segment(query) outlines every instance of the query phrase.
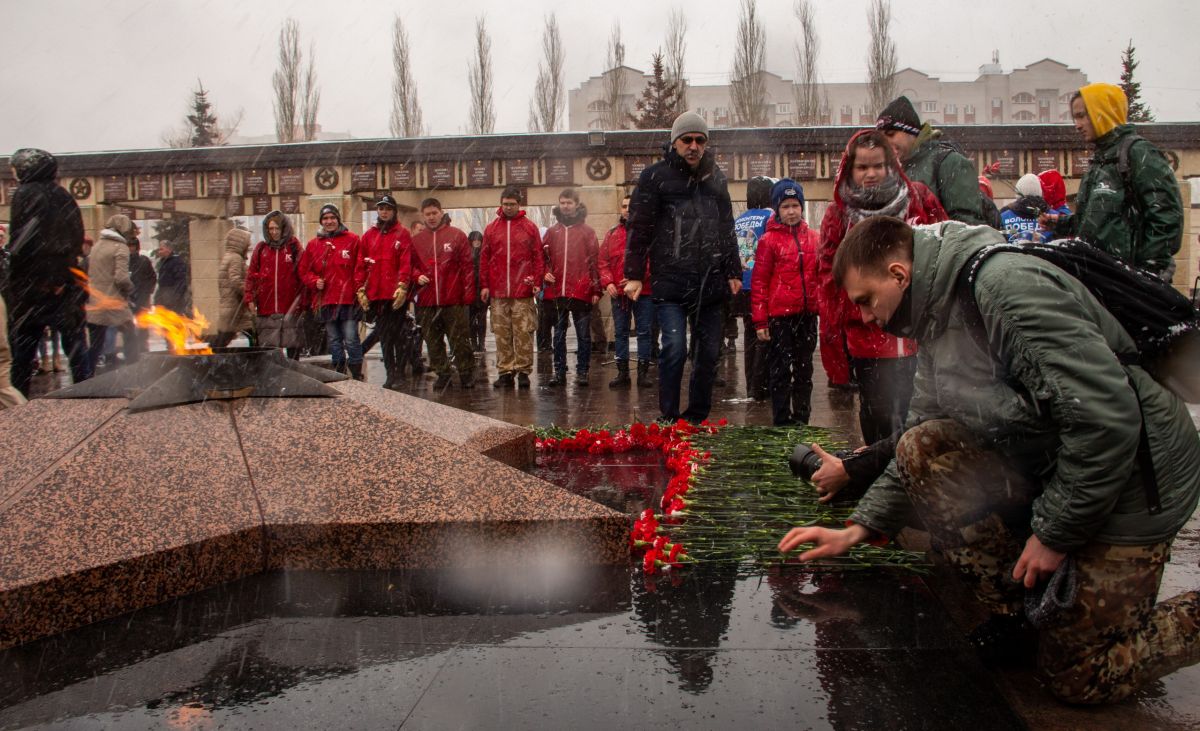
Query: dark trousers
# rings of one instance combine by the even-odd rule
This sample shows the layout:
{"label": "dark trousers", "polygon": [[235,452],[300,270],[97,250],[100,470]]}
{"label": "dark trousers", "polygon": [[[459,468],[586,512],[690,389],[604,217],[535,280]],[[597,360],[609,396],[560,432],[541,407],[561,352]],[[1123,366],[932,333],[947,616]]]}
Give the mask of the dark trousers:
{"label": "dark trousers", "polygon": [[[747,396],[758,400],[767,398],[769,385],[768,378],[768,361],[769,343],[759,340],[751,317],[750,302],[750,291],[743,289],[731,300],[730,309],[733,314],[742,320],[743,336],[743,365],[745,376]],[[727,321],[725,337],[736,337],[736,332],[731,336]]]}
{"label": "dark trousers", "polygon": [[769,318],[768,325],[770,335],[769,348],[769,378],[774,424],[778,426],[795,423],[807,424],[811,413],[813,357],[817,342],[817,315],[809,313]]}
{"label": "dark trousers", "polygon": [[446,306],[420,306],[416,308],[417,318],[429,355],[431,368],[440,376],[450,377],[451,373],[451,363],[447,353],[447,340],[456,367],[461,379],[473,379],[475,366],[474,355],[470,344],[467,305],[448,305]]}
{"label": "dark trousers", "polygon": [[388,381],[402,376],[400,365],[406,361],[404,348],[412,345],[405,340],[405,326],[409,323],[405,309],[392,309],[392,299],[370,301],[375,327],[371,334],[377,338],[381,348],[382,357]]}
{"label": "dark trousers", "polygon": [[477,301],[470,306],[469,314],[470,316],[470,331],[472,346],[476,352],[483,352],[486,333],[488,304]]}
{"label": "dark trousers", "polygon": [[651,329],[655,319],[655,307],[650,297],[641,297],[635,302],[623,296],[612,298],[612,318],[614,327],[615,355],[619,364],[627,364],[629,357],[629,341],[631,320],[635,323],[637,342],[637,359],[639,363],[648,363],[651,358]]}
{"label": "dark trousers", "polygon": [[[98,325],[89,323],[86,327],[89,341],[88,356],[89,370],[94,374],[100,358],[103,354],[106,339],[110,329],[118,330],[122,336],[126,364],[135,362],[139,358],[138,343],[135,335],[136,327],[131,322],[121,326],[114,326]],[[111,368],[116,363],[109,363],[107,367]]]}
{"label": "dark trousers", "polygon": [[580,374],[588,373],[590,364],[591,344],[590,326],[592,307],[591,303],[572,298],[556,298],[549,301],[555,309],[556,319],[553,334],[553,359],[555,372],[560,374],[567,372],[566,355],[566,331],[569,317],[573,321],[577,343],[576,371]]}
{"label": "dark trousers", "polygon": [[[718,304],[694,306],[673,302],[655,301],[656,318],[660,328],[662,340],[659,363],[659,401],[662,418],[673,421],[681,417],[697,423],[707,418],[711,410],[712,394],[723,331],[724,308]],[[688,408],[680,414],[680,390],[684,364],[688,356],[687,333],[690,321],[692,333],[693,366],[689,382]]]}
{"label": "dark trousers", "polygon": [[553,300],[539,299],[538,304],[538,320],[536,334],[536,346],[539,352],[547,351],[552,349],[552,335],[554,325],[557,319],[557,315]]}
{"label": "dark trousers", "polygon": [[73,383],[78,383],[92,376],[88,352],[83,305],[77,307],[66,305],[58,298],[54,298],[10,310],[9,337],[13,358],[11,372],[12,384],[28,398],[34,368],[33,363],[37,354],[39,341],[46,326],[59,332],[61,345],[69,360]]}
{"label": "dark trousers", "polygon": [[889,436],[903,426],[912,393],[917,356],[871,359],[851,358],[851,369],[854,380],[858,383],[860,395],[860,423],[865,443],[871,444]]}

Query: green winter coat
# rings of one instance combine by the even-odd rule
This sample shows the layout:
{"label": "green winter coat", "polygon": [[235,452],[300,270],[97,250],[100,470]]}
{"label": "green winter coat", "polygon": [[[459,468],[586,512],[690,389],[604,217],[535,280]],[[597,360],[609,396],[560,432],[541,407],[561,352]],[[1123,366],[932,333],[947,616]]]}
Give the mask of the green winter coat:
{"label": "green winter coat", "polygon": [[[956,151],[948,150],[946,143],[941,142],[942,131],[934,129],[926,122],[917,138],[911,155],[903,164],[905,174],[912,180],[925,184],[938,198],[950,219],[974,225],[986,224],[982,212],[982,201],[978,180],[978,171],[971,161]],[[937,158],[942,158],[940,165]]]}
{"label": "green winter coat", "polygon": [[[971,255],[984,245],[1005,241],[998,231],[949,222],[915,229],[913,282],[903,305],[887,328],[889,332],[917,339],[920,348],[908,427],[930,419],[955,418],[1012,461],[1022,473],[1041,476],[1043,490],[1033,503],[1032,531],[1049,547],[1067,553],[1092,540],[1116,544],[1142,545],[1170,539],[1192,514],[1200,494],[1200,439],[1183,402],[1159,385],[1142,368],[1121,366],[1114,352],[1133,352],[1135,346],[1125,331],[1076,279],[1039,258],[1015,253],[994,255],[985,261],[977,275],[975,293],[995,357],[981,348],[964,323],[954,290],[958,274]],[[910,506],[893,461],[860,502],[850,520],[891,536],[903,526]],[[1139,400],[1129,382],[1136,384],[1158,479],[1162,511],[1154,516],[1147,511],[1144,491],[1135,469],[1140,432]]]}
{"label": "green winter coat", "polygon": [[1167,161],[1152,143],[1143,139],[1134,142],[1129,151],[1130,175],[1134,190],[1126,203],[1125,183],[1118,169],[1119,148],[1122,140],[1136,134],[1134,126],[1126,124],[1115,128],[1096,141],[1096,149],[1089,169],[1081,181],[1074,214],[1061,218],[1055,228],[1056,236],[1075,236],[1127,262],[1157,273],[1171,270],[1172,258],[1180,249],[1183,223],[1182,203],[1176,178]]}

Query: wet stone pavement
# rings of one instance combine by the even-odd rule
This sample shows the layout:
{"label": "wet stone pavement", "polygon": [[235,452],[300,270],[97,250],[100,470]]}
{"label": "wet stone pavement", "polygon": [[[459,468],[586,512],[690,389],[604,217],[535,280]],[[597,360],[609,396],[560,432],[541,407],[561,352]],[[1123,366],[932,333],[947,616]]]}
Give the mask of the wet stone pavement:
{"label": "wet stone pavement", "polygon": [[[1069,708],[1048,698],[1028,669],[997,671],[984,668],[963,641],[963,624],[972,614],[945,577],[896,572],[811,573],[793,569],[752,576],[710,569],[647,583],[639,571],[620,568],[559,574],[527,572],[511,575],[412,572],[290,572],[258,576],[0,653],[0,729],[580,728],[1022,729],[1188,729],[1200,727],[1200,667],[1179,671],[1118,706],[1095,709]],[[432,377],[406,386],[407,392],[518,424],[594,425],[658,416],[653,389],[611,392],[606,386],[614,371],[599,353],[593,360],[591,385],[550,391],[537,385],[550,375],[549,355],[539,355],[531,391],[498,391],[489,385],[496,371],[489,341],[486,379],[473,389],[432,392]],[[598,457],[543,455],[533,473],[630,515],[651,502],[666,479],[664,465],[652,454]],[[768,404],[746,399],[739,352],[723,359],[713,416],[749,424],[770,424]],[[1200,521],[1195,517],[1177,542],[1161,596],[1200,585]],[[855,402],[827,392],[818,359],[812,423],[856,434]],[[383,382],[377,352],[368,360],[368,382]]]}

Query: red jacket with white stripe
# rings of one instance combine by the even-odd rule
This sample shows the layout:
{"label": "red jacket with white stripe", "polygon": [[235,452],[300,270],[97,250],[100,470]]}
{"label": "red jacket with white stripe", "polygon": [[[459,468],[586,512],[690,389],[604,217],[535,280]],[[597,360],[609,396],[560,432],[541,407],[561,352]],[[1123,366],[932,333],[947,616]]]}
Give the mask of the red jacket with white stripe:
{"label": "red jacket with white stripe", "polygon": [[[359,239],[357,235],[344,228],[332,236],[319,235],[310,241],[301,257],[300,268],[301,278],[309,289],[316,305],[355,305],[355,292],[362,283],[355,280],[355,271],[358,259]],[[324,279],[324,290],[317,291],[317,279]]]}
{"label": "red jacket with white stripe", "polygon": [[548,230],[543,241],[543,247],[546,253],[547,270],[556,280],[552,283],[546,282],[543,299],[573,298],[590,303],[592,296],[600,296],[600,279],[598,267],[598,243],[594,230],[585,223],[586,209],[581,203],[574,218],[566,219],[556,206],[554,213],[559,222]]}
{"label": "red jacket with white stripe", "polygon": [[472,248],[466,235],[463,231],[449,224],[448,215],[436,229],[425,228],[413,238],[412,247],[413,280],[425,275],[431,281],[417,289],[414,299],[417,306],[444,306],[473,304],[475,297],[475,280]]}
{"label": "red jacket with white stripe", "polygon": [[545,269],[541,237],[537,227],[522,210],[513,218],[506,218],[498,209],[497,216],[485,229],[480,256],[480,288],[489,290],[489,298],[531,298],[542,283]]}
{"label": "red jacket with white stripe", "polygon": [[819,236],[802,219],[797,226],[786,226],[773,214],[767,223],[766,231],[757,243],[751,288],[751,317],[756,330],[767,327],[769,318],[819,312],[818,253]]}
{"label": "red jacket with white stripe", "polygon": [[[627,232],[626,222],[623,218],[620,223],[609,231],[600,246],[599,261],[600,284],[602,289],[613,283],[620,293],[623,289],[626,280],[624,273],[624,264],[626,248]],[[642,279],[643,286],[640,296],[651,296],[649,260],[647,257],[646,271]]]}
{"label": "red jacket with white stripe", "polygon": [[366,293],[369,300],[392,300],[398,284],[402,282],[412,288],[412,239],[405,227],[393,219],[391,227],[386,230],[381,229],[378,223],[363,234],[359,249],[360,255],[355,279],[365,283]]}

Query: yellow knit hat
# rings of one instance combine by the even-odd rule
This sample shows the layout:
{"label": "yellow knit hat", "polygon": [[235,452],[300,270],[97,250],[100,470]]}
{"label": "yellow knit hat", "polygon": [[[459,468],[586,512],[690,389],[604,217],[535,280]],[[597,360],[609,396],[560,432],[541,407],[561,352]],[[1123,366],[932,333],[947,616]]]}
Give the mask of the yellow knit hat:
{"label": "yellow knit hat", "polygon": [[1097,138],[1102,137],[1116,127],[1127,123],[1128,103],[1125,93],[1119,86],[1103,83],[1094,83],[1082,87],[1079,91],[1083,100]]}

